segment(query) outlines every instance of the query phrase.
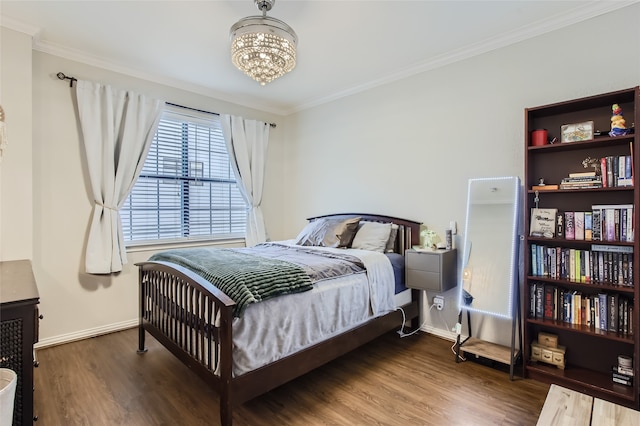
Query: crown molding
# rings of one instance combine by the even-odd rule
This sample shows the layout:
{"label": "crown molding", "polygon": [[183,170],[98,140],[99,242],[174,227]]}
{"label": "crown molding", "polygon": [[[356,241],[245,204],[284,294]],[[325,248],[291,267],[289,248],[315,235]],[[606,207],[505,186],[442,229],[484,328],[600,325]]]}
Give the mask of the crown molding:
{"label": "crown molding", "polygon": [[41,29],[37,27],[3,16],[0,13],[0,26],[12,30],[26,34],[30,36],[35,40],[38,39],[41,32]]}
{"label": "crown molding", "polygon": [[476,56],[557,30],[640,2],[640,0],[615,0],[611,1],[592,1],[586,4],[577,1],[578,6],[571,11],[560,14],[547,19],[530,24],[513,31],[507,32],[495,37],[491,37],[460,49],[438,56],[427,61],[420,62],[405,69],[383,77],[321,98],[313,99],[302,103],[287,112],[287,115],[308,109],[390,83]]}
{"label": "crown molding", "polygon": [[258,102],[244,102],[237,97],[202,86],[190,83],[158,74],[141,71],[122,64],[118,64],[106,59],[50,42],[40,40],[34,43],[33,49],[45,53],[115,72],[163,85],[210,97],[237,105],[279,115],[285,115],[286,111],[281,109],[276,108],[272,105]]}
{"label": "crown molding", "polygon": [[30,35],[33,39],[33,49],[39,51],[156,83],[207,96],[245,107],[275,114],[285,116],[324,104],[380,86],[394,82],[504,47],[599,16],[640,2],[640,0],[595,0],[588,2],[576,2],[577,6],[569,12],[565,12],[544,20],[532,23],[516,30],[483,40],[429,60],[420,62],[397,72],[321,97],[304,101],[290,108],[278,108],[269,103],[241,100],[237,97],[202,86],[156,74],[142,71],[76,50],[49,42],[40,39],[41,29],[0,15],[0,25],[4,27]]}

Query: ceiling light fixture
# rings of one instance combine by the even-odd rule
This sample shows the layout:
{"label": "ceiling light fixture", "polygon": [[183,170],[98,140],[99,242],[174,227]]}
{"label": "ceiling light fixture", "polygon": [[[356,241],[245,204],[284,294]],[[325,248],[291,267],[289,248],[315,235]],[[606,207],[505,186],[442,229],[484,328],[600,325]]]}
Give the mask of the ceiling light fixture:
{"label": "ceiling light fixture", "polygon": [[266,16],[267,11],[271,10],[276,0],[254,0],[257,7],[262,12],[262,16],[251,16],[241,19],[232,26],[230,31],[232,63],[239,69],[262,85],[282,76],[292,70],[296,64],[296,58],[297,36],[292,28],[282,21]]}

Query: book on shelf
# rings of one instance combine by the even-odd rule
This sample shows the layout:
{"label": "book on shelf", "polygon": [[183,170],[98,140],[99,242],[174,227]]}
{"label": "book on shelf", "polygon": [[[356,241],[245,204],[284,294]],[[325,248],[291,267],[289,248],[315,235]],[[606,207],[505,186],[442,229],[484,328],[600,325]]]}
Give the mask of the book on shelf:
{"label": "book on shelf", "polygon": [[530,236],[535,237],[553,238],[555,236],[556,224],[556,219],[557,209],[553,209],[531,208],[530,232]]}
{"label": "book on shelf", "polygon": [[596,172],[594,171],[589,171],[585,172],[581,172],[569,173],[569,177],[571,178],[588,177],[594,177],[596,176]]}
{"label": "book on shelf", "polygon": [[602,180],[600,176],[586,176],[584,177],[571,177],[563,178],[560,184],[560,189],[583,189],[602,188]]}
{"label": "book on shelf", "polygon": [[614,205],[592,205],[592,240],[597,241],[613,241],[634,242],[633,204],[616,204]]}
{"label": "book on shelf", "polygon": [[589,212],[584,212],[584,239],[588,241],[591,241],[593,236],[592,230],[593,218],[593,213],[588,211]]}
{"label": "book on shelf", "polygon": [[559,189],[559,185],[555,184],[547,184],[543,185],[533,185],[532,188],[533,191],[538,191],[553,190],[557,190]]}
{"label": "book on shelf", "polygon": [[574,240],[584,240],[585,238],[584,226],[585,216],[584,212],[580,211],[574,211]]}
{"label": "book on shelf", "polygon": [[625,336],[633,336],[633,303],[632,298],[615,293],[603,292],[592,294],[576,290],[572,290],[548,283],[532,282],[529,293],[529,316],[536,319],[557,321],[575,325],[581,325],[593,330],[602,330]]}
{"label": "book on shelf", "polygon": [[633,376],[630,376],[618,373],[617,371],[612,371],[612,381],[617,384],[620,384],[626,386],[633,386]]}
{"label": "book on shelf", "polygon": [[554,310],[554,304],[553,293],[554,287],[545,284],[544,289],[543,315],[543,319],[551,320],[555,318],[553,316]]}
{"label": "book on shelf", "polygon": [[575,216],[573,211],[568,211],[564,213],[565,215],[564,227],[565,229],[565,239],[570,240],[574,240],[575,238]]}
{"label": "book on shelf", "polygon": [[561,237],[565,236],[564,235],[564,213],[560,212],[559,211],[556,215],[556,236]]}
{"label": "book on shelf", "polygon": [[550,246],[538,244],[531,244],[531,262],[530,275],[540,277],[571,281],[577,283],[602,284],[626,287],[633,287],[634,265],[632,246],[621,246],[598,244],[592,244],[591,250],[583,249]]}
{"label": "book on shelf", "polygon": [[[602,157],[600,161],[601,167],[602,187],[628,187],[633,186],[633,163],[632,154],[628,155],[619,155]],[[632,145],[629,150],[632,153]]]}

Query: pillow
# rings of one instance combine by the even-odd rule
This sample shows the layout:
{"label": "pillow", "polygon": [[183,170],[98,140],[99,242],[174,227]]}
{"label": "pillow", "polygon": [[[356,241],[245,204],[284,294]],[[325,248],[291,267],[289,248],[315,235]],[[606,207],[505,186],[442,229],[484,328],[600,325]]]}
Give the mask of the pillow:
{"label": "pillow", "polygon": [[355,217],[350,219],[345,220],[338,225],[334,230],[338,243],[337,247],[341,248],[345,248],[350,247],[359,227],[360,217]]}
{"label": "pillow", "polygon": [[391,230],[391,223],[367,222],[363,222],[359,228],[355,236],[351,248],[360,249],[380,252],[383,253],[390,236]]}
{"label": "pillow", "polygon": [[324,221],[323,219],[318,219],[308,223],[301,231],[296,238],[295,243],[297,245],[312,245],[308,243],[314,234],[316,234],[323,225]]}
{"label": "pillow", "polygon": [[387,241],[385,248],[385,253],[392,253],[396,250],[394,250],[399,227],[397,224],[392,224],[389,238]]}
{"label": "pillow", "polygon": [[307,246],[336,247],[348,247],[351,243],[356,233],[360,219],[359,217],[345,219],[339,219],[323,218],[317,219],[309,223],[301,232],[296,240],[296,244]]}

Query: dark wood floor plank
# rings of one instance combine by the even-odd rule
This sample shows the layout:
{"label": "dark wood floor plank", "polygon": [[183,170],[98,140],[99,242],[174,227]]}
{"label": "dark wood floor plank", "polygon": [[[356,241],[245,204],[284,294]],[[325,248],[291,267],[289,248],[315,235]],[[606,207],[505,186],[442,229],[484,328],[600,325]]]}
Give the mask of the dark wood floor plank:
{"label": "dark wood floor plank", "polygon": [[[286,425],[299,426],[324,425],[535,425],[550,386],[516,377],[514,381],[509,380],[508,372],[474,362],[455,363],[450,342],[424,333],[401,339],[393,332],[293,381],[234,409],[234,424],[239,425]],[[132,329],[78,342],[37,350],[40,367],[35,370],[35,406],[39,426],[78,425],[219,425],[218,395],[151,337],[147,338],[148,354],[136,355],[137,331]]]}

